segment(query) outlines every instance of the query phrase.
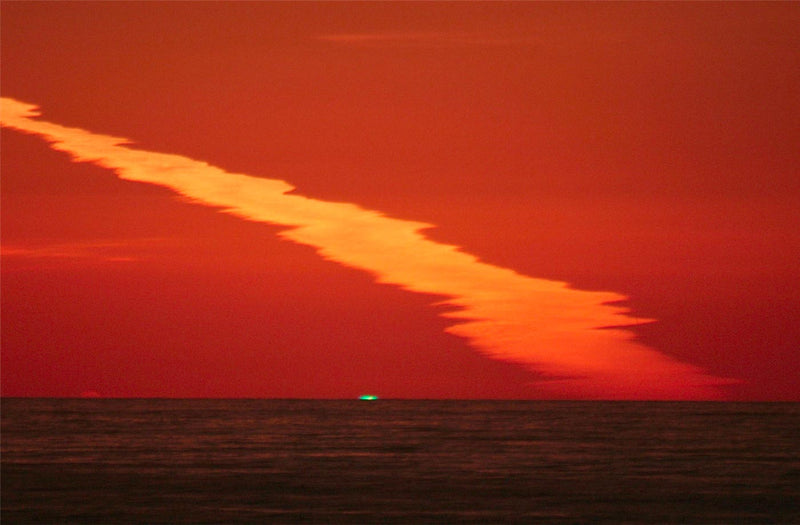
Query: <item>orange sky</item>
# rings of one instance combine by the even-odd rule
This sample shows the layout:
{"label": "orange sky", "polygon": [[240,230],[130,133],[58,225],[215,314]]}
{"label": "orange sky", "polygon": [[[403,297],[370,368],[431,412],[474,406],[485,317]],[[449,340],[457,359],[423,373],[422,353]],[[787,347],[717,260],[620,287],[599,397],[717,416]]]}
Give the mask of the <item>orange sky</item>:
{"label": "orange sky", "polygon": [[[790,4],[569,4],[4,3],[2,6],[2,95],[41,107],[42,121],[87,130],[93,137],[125,136],[135,149],[206,162],[226,174],[285,181],[294,189],[275,203],[352,203],[323,206],[339,216],[339,210],[375,210],[387,216],[333,245],[323,236],[285,228],[296,223],[269,217],[235,217],[208,207],[232,205],[160,180],[150,180],[196,200],[192,203],[161,187],[118,179],[129,178],[112,164],[76,163],[40,138],[5,126],[2,137],[2,395],[77,395],[88,390],[109,396],[353,397],[366,392],[391,397],[800,399],[800,7]],[[514,299],[527,286],[493,280],[467,289],[440,274],[401,273],[374,266],[394,248],[361,248],[372,240],[396,247],[409,263],[451,256],[424,254],[450,244],[479,259],[465,259],[464,282],[485,282],[471,272],[509,272],[549,290],[564,300]],[[399,245],[374,232],[404,224],[433,224],[423,231],[422,244]],[[617,330],[595,330],[603,315],[617,315]],[[600,304],[607,299],[628,299],[618,308]],[[510,328],[509,305],[521,305]],[[446,311],[466,308],[456,319]]]}

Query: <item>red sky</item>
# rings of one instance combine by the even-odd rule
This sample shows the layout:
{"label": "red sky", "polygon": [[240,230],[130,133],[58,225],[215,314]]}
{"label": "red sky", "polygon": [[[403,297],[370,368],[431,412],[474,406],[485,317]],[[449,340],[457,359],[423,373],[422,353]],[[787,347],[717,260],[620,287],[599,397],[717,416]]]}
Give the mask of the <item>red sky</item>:
{"label": "red sky", "polygon": [[[747,400],[800,399],[800,147],[800,7],[792,3],[479,4],[99,3],[2,3],[2,95],[41,107],[41,120],[132,140],[135,148],[203,161],[229,172],[285,181],[316,202],[347,202],[403,220],[430,223],[425,236],[531,278],[567,282],[574,290],[611,292],[626,297],[631,316],[657,320],[618,331],[663,360],[682,362],[710,377],[738,380],[689,397]],[[73,161],[37,136],[2,128],[2,395],[74,396],[90,390],[108,396],[354,397],[365,392],[390,397],[617,397],[608,381],[601,390],[542,382],[542,368],[511,360],[503,349],[491,356],[462,321],[442,317],[444,296],[412,292],[392,284],[377,284],[369,272],[322,259],[312,246],[279,236],[287,227],[246,220],[191,202],[162,187],[122,180],[110,169]],[[546,347],[555,354],[568,355],[573,333]],[[625,397],[652,397],[646,387]],[[630,372],[646,379],[647,366]],[[531,329],[543,316],[532,312]]]}

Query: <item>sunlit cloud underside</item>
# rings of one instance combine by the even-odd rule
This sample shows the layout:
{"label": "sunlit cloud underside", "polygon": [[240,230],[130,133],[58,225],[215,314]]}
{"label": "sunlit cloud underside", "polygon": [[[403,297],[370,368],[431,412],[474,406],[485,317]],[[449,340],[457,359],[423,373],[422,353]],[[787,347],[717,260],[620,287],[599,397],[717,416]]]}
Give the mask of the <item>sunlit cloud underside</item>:
{"label": "sunlit cloud underside", "polygon": [[242,218],[288,227],[278,234],[291,241],[314,247],[322,258],[372,273],[378,282],[396,285],[408,291],[440,295],[450,308],[440,314],[455,321],[446,331],[466,339],[473,348],[492,358],[522,364],[543,377],[532,384],[531,397],[630,399],[714,399],[723,397],[718,387],[731,381],[706,374],[698,368],[675,360],[636,341],[628,326],[644,322],[627,315],[627,309],[611,303],[627,299],[618,293],[574,290],[562,282],[529,277],[506,268],[487,264],[453,246],[431,241],[422,233],[430,224],[397,219],[347,203],[330,202],[289,194],[294,188],[284,181],[231,173],[207,163],[177,155],[126,148],[130,141],[38,120],[37,106],[2,97],[1,125],[43,137],[56,150],[67,152],[76,161],[89,162],[114,171],[122,179],[160,185],[169,188],[199,204],[221,208],[225,212]]}

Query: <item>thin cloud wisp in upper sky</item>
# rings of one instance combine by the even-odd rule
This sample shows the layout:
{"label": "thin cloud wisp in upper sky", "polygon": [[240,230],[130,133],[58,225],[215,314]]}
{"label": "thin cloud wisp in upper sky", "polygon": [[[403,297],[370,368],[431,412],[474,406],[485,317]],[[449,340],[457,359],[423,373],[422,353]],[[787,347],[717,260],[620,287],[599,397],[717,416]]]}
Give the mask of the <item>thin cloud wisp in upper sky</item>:
{"label": "thin cloud wisp in upper sky", "polygon": [[44,137],[54,149],[69,153],[76,161],[90,162],[114,171],[120,178],[168,187],[196,203],[217,207],[235,216],[288,227],[280,235],[297,243],[313,246],[324,259],[373,273],[379,282],[397,285],[408,291],[444,296],[444,303],[455,308],[441,314],[455,321],[446,331],[465,338],[475,349],[494,358],[522,364],[550,379],[536,384],[532,394],[544,397],[630,399],[711,399],[723,397],[717,386],[731,381],[711,376],[694,366],[679,362],[636,341],[633,333],[622,327],[644,322],[627,315],[624,308],[610,303],[626,299],[618,293],[581,291],[569,288],[565,283],[525,276],[512,270],[487,264],[453,246],[431,241],[422,232],[430,224],[396,219],[352,204],[322,201],[288,193],[295,188],[283,181],[227,172],[204,162],[177,155],[126,148],[127,140],[38,120],[36,107],[12,99],[2,98],[2,125]]}
{"label": "thin cloud wisp in upper sky", "polygon": [[387,47],[396,46],[459,46],[482,45],[507,45],[532,42],[531,38],[498,37],[474,33],[460,32],[384,32],[340,33],[319,35],[315,38],[321,41],[344,45],[379,46]]}

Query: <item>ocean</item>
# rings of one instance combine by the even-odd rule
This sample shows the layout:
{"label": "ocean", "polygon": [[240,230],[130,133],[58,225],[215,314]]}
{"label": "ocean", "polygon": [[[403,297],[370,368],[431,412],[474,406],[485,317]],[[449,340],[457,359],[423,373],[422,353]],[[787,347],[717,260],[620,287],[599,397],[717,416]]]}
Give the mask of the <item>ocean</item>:
{"label": "ocean", "polygon": [[2,399],[2,523],[366,523],[800,523],[800,403],[734,403],[349,400],[299,400],[25,399]]}

